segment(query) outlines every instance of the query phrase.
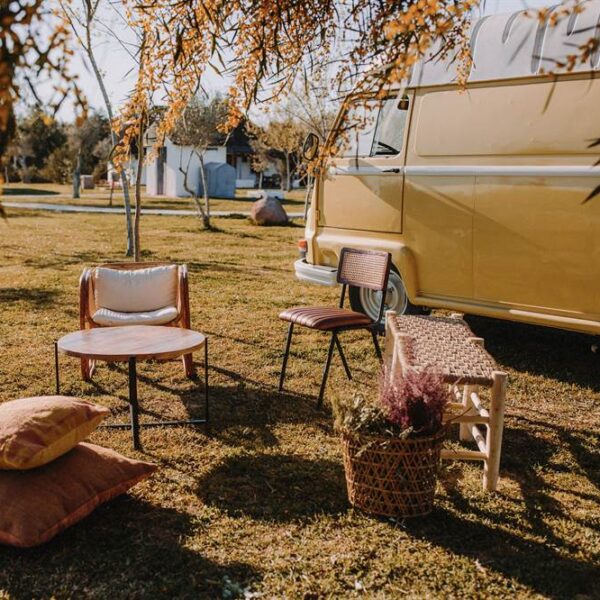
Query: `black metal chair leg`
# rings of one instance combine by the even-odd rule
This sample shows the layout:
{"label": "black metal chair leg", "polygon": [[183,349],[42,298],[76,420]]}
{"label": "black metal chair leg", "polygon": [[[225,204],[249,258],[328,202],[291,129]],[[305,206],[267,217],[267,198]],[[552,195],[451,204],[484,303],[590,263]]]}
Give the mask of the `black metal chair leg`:
{"label": "black metal chair leg", "polygon": [[377,334],[373,329],[371,332],[373,339],[376,354],[379,360],[383,359],[382,358],[382,354],[380,346],[378,341]]}
{"label": "black metal chair leg", "polygon": [[281,392],[283,389],[284,382],[286,370],[293,332],[294,323],[290,323],[288,330],[288,335],[287,337],[283,361],[279,384],[279,391]]}
{"label": "black metal chair leg", "polygon": [[337,335],[335,337],[335,342],[342,361],[348,380],[352,380],[352,375],[350,370],[344,353],[341,344]]}
{"label": "black metal chair leg", "polygon": [[332,358],[333,352],[336,344],[337,334],[334,332],[332,335],[331,341],[329,347],[327,358],[325,366],[317,404],[318,408],[322,406],[323,398],[325,390]]}

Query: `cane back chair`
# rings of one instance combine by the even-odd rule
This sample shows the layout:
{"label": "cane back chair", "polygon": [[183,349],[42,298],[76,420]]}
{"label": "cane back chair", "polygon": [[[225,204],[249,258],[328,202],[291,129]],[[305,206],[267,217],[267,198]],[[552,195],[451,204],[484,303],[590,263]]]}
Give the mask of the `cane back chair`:
{"label": "cane back chair", "polygon": [[[156,325],[180,327],[190,329],[191,325],[187,266],[156,262],[138,262],[136,263],[109,263],[90,268],[85,268],[80,279],[80,326],[81,330],[102,327],[138,325]],[[84,380],[91,380],[95,366],[94,360],[81,359],[82,376]],[[193,359],[190,353],[182,358],[186,376],[193,377]]]}
{"label": "cane back chair", "polygon": [[[381,360],[381,352],[377,336],[379,325],[384,313],[388,281],[391,264],[391,256],[388,252],[362,250],[350,248],[342,248],[340,255],[336,281],[342,285],[339,307],[300,307],[287,309],[279,315],[280,319],[289,322],[279,386],[279,391],[283,390],[285,375],[294,327],[298,325],[312,329],[332,333],[318,398],[318,407],[322,404],[334,349],[337,348],[348,379],[352,377],[339,337],[339,333],[350,330],[365,329],[371,333],[377,357]],[[381,292],[381,302],[378,318],[374,320],[364,313],[343,308],[348,285],[361,288],[366,288]]]}

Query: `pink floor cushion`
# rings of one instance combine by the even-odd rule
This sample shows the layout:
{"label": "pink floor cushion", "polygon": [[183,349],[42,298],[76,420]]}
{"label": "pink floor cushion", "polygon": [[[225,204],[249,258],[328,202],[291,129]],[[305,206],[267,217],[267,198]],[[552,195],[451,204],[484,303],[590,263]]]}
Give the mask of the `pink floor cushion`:
{"label": "pink floor cushion", "polygon": [[35,469],[24,471],[0,471],[0,543],[20,547],[31,547],[45,543],[62,531],[85,517],[100,505],[125,492],[134,485],[150,476],[156,469],[156,465],[127,458],[112,450],[86,443],[80,443],[73,449],[53,462]]}

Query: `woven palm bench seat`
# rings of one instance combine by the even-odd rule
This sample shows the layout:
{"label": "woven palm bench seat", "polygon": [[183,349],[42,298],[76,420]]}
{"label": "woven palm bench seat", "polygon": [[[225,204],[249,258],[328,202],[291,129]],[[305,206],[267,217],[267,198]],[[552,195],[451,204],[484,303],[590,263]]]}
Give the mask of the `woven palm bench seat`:
{"label": "woven palm bench seat", "polygon": [[[484,349],[483,339],[476,337],[460,316],[442,317],[398,315],[390,310],[386,314],[386,334],[385,365],[389,377],[400,376],[408,370],[432,368],[441,372],[448,383],[453,385],[456,401],[450,403],[445,418],[460,425],[460,440],[476,442],[477,450],[442,450],[442,459],[478,460],[483,462],[483,488],[489,491],[496,490],[499,473],[504,415],[507,374],[499,370],[494,360]],[[490,389],[489,409],[485,408],[479,395],[480,388]]]}

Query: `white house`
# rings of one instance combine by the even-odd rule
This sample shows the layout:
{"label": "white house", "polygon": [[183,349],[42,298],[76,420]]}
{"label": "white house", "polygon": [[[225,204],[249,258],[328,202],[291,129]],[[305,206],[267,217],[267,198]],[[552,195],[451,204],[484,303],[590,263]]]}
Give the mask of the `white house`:
{"label": "white house", "polygon": [[[146,193],[151,196],[185,197],[190,195],[186,190],[184,184],[184,171],[188,171],[188,187],[193,190],[197,190],[200,176],[200,162],[196,154],[192,150],[192,146],[179,146],[167,138],[164,145],[155,152],[157,154],[146,164]],[[209,147],[202,156],[205,164],[210,162],[225,163],[227,155],[225,146]]]}
{"label": "white house", "polygon": [[[123,169],[129,185],[134,186],[137,179],[137,174],[138,162],[137,158],[132,158],[124,164]],[[112,163],[109,162],[107,166],[107,178],[109,183],[113,183],[117,187],[121,187],[121,177],[114,167]],[[141,184],[145,186],[146,178],[146,165],[142,165]]]}

